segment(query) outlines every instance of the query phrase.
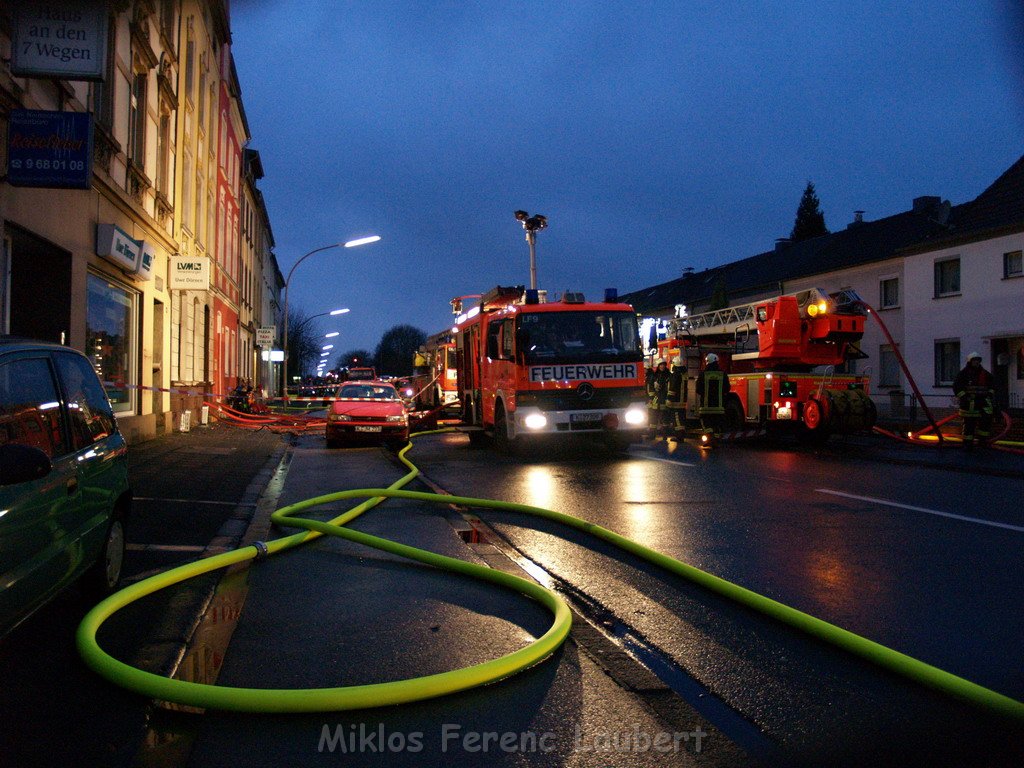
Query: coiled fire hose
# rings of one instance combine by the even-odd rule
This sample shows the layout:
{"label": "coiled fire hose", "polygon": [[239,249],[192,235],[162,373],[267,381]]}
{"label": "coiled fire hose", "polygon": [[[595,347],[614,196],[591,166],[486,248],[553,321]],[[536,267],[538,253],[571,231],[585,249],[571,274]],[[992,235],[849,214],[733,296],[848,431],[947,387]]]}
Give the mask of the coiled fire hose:
{"label": "coiled fire hose", "polygon": [[[543,508],[494,500],[401,490],[420,473],[405,455],[411,448],[411,442],[397,456],[411,471],[387,488],[356,489],[318,496],[278,509],[270,518],[279,525],[302,528],[303,532],[186,564],[138,582],[104,599],[86,615],[75,634],[79,653],[90,668],[113,683],[147,697],[198,707],[248,712],[279,713],[341,711],[412,702],[449,694],[501,680],[544,660],[564,642],[571,627],[571,614],[564,600],[552,590],[517,576],[345,528],[347,523],[388,498],[404,498],[433,503],[512,511],[555,521],[598,538],[714,592],[912,680],[1005,717],[1024,721],[1023,703],[754,592],[651,549],[600,526],[566,514]],[[95,634],[107,618],[134,601],[181,581],[241,562],[281,552],[322,536],[332,535],[433,566],[478,578],[519,592],[541,603],[553,613],[553,624],[542,636],[513,653],[477,665],[422,677],[376,684],[314,689],[272,689],[217,686],[167,678],[136,668],[112,657],[99,647]],[[361,498],[365,500],[327,523],[293,516],[300,511],[340,500]],[[452,430],[434,430],[420,435]]]}

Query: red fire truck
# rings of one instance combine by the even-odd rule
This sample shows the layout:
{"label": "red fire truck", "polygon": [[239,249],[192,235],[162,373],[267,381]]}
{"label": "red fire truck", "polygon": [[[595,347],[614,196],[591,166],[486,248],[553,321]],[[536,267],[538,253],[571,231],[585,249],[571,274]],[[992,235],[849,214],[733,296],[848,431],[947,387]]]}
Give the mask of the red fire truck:
{"label": "red fire truck", "polygon": [[856,346],[864,331],[865,314],[858,296],[850,290],[829,295],[817,288],[688,317],[683,310],[669,325],[668,338],[659,342],[659,353],[670,365],[678,357],[685,369],[681,415],[689,427],[702,424],[694,379],[703,367],[707,354],[714,352],[729,377],[731,390],[725,399],[724,430],[739,430],[751,427],[779,427],[786,425],[810,441],[824,440],[831,434],[870,430],[876,419],[876,409],[868,394],[868,376],[835,371],[849,361],[866,357]]}
{"label": "red fire truck", "polygon": [[635,311],[629,305],[617,301],[616,291],[609,289],[602,302],[589,303],[581,293],[565,293],[559,301],[543,302],[539,291],[498,286],[480,298],[478,305],[458,317],[454,329],[458,386],[465,429],[474,443],[492,436],[498,450],[513,451],[540,438],[580,434],[601,440],[613,450],[622,450],[639,437],[647,422],[643,359]]}
{"label": "red fire truck", "polygon": [[414,390],[417,409],[432,410],[439,407],[450,405],[458,400],[455,343],[450,328],[429,337],[416,353],[414,361],[414,374],[410,379],[410,387]]}

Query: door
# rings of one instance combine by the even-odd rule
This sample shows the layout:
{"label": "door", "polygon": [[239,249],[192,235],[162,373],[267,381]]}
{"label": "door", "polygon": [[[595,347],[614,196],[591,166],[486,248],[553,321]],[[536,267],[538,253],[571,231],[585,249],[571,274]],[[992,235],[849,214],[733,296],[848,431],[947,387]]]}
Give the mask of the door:
{"label": "door", "polygon": [[9,294],[10,334],[64,344],[69,342],[71,294],[71,254],[19,228],[8,224],[7,229],[10,239],[10,289]]}
{"label": "door", "polygon": [[74,457],[69,454],[67,437],[49,354],[24,352],[6,356],[0,363],[0,443],[15,443],[39,448],[51,458],[54,468],[47,476],[33,481],[0,487],[0,556],[0,628],[10,628],[78,575],[68,545],[67,523],[74,518],[81,497]]}

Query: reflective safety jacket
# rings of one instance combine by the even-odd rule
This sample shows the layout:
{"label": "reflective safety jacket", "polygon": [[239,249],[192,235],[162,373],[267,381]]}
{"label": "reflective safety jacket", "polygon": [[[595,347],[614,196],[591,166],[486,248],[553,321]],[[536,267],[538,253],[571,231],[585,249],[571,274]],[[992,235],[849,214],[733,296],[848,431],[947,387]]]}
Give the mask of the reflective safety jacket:
{"label": "reflective safety jacket", "polygon": [[724,408],[725,394],[730,391],[728,376],[723,372],[716,362],[708,365],[699,375],[697,381],[697,390],[700,401],[699,414],[704,415],[724,414]]}
{"label": "reflective safety jacket", "polygon": [[973,368],[968,364],[956,377],[953,387],[955,395],[959,399],[961,417],[975,417],[993,412],[994,378],[992,374],[982,367]]}

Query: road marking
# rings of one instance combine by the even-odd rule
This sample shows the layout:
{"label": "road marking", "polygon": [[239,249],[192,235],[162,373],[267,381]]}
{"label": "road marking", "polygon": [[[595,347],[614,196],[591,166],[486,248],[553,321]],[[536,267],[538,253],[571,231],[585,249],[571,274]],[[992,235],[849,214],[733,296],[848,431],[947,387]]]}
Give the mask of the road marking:
{"label": "road marking", "polygon": [[689,462],[684,462],[668,459],[658,457],[648,456],[641,456],[645,459],[678,465],[692,467],[697,465]]}
{"label": "road marking", "polygon": [[894,507],[975,523],[1024,533],[1024,527],[1002,523],[914,506],[893,502],[871,497],[855,495],[828,489],[818,488],[816,492],[827,494]]}
{"label": "road marking", "polygon": [[136,496],[131,500],[144,502],[171,503],[201,504],[210,505],[218,505],[235,507],[242,506],[256,506],[255,502],[236,502],[192,499],[145,497]]}

